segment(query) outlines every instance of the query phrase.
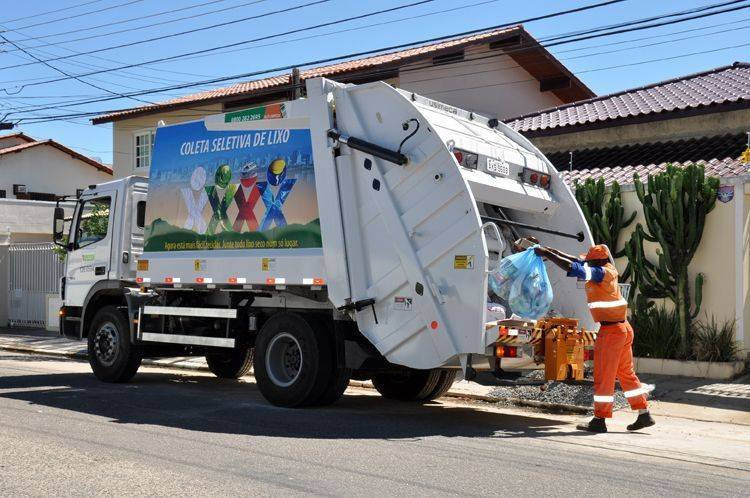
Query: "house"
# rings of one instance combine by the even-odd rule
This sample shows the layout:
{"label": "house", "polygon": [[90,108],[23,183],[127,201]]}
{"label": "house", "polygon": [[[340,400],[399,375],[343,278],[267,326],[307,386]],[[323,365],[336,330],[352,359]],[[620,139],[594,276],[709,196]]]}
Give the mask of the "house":
{"label": "house", "polygon": [[0,136],[0,199],[7,198],[50,201],[61,195],[75,195],[77,190],[84,188],[89,184],[112,180],[112,169],[99,162],[83,155],[53,140],[38,141],[21,132]]}
{"label": "house", "polygon": [[[646,225],[632,185],[635,172],[643,179],[650,173],[664,170],[667,163],[678,165],[697,163],[705,165],[706,174],[720,177],[721,186],[719,201],[707,220],[701,244],[691,264],[691,273],[703,272],[705,276],[702,311],[721,320],[735,320],[737,340],[750,351],[750,184],[750,164],[744,163],[740,157],[746,148],[750,126],[750,63],[736,62],[730,65],[522,115],[505,122],[534,142],[562,174],[570,186],[587,178],[603,178],[608,185],[616,180],[623,188],[623,202],[627,213],[638,211],[636,222]],[[655,245],[647,244],[646,253],[652,261],[656,260]],[[634,223],[621,236],[621,244],[630,237]],[[618,266],[624,266],[624,258],[618,261]]]}
{"label": "house", "polygon": [[[382,80],[398,87],[465,109],[501,119],[543,108],[565,104],[594,96],[593,92],[568,70],[519,25],[480,33],[407,49],[305,70],[300,73],[300,81],[316,77],[326,77],[337,81],[360,83]],[[148,175],[155,130],[158,122],[169,124],[198,119],[207,115],[289,100],[293,92],[292,72],[184,96],[156,104],[112,112],[92,119],[93,124],[113,123],[114,165],[114,176],[118,178],[134,174]]]}
{"label": "house", "polygon": [[[45,301],[47,294],[55,297],[61,269],[56,257],[47,244],[34,244],[30,246],[26,243],[49,243],[52,238],[52,220],[56,197],[64,195],[74,195],[89,185],[112,180],[112,169],[53,140],[38,141],[21,132],[0,136],[0,327],[4,327],[15,318],[16,324],[23,315],[37,309],[42,316],[46,313]],[[23,266],[15,265],[16,271],[12,271],[15,254],[14,249],[33,251],[46,254],[46,259],[36,259],[33,264]]]}

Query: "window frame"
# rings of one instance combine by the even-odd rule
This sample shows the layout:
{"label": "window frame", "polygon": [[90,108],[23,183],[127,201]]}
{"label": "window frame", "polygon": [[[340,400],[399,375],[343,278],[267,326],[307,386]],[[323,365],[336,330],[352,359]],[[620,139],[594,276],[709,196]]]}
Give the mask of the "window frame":
{"label": "window frame", "polygon": [[[93,197],[80,201],[76,218],[75,229],[71,223],[71,235],[68,239],[72,241],[74,250],[82,249],[107,239],[111,230],[113,195],[100,195],[102,196]],[[103,237],[94,241],[88,242],[84,245],[80,245],[79,230],[81,226],[85,205],[90,202],[92,203],[104,199],[109,199],[109,214],[107,218],[107,231]]]}
{"label": "window frame", "polygon": [[[138,130],[133,133],[133,169],[137,171],[149,170],[152,162],[153,154],[153,149],[155,141],[156,129],[154,128],[144,128]],[[139,148],[145,147],[138,144],[139,137],[143,137],[148,136],[150,141],[149,146],[148,155],[146,156],[148,160],[148,164],[144,166],[138,166],[139,158]]]}

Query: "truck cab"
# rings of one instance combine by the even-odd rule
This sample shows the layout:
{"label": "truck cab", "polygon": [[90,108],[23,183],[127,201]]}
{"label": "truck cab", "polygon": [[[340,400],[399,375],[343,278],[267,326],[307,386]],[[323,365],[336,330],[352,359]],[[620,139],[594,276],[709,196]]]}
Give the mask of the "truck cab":
{"label": "truck cab", "polygon": [[[60,315],[60,333],[70,338],[83,339],[85,328],[94,311],[106,303],[117,302],[126,286],[136,287],[136,263],[143,250],[143,228],[148,180],[142,177],[133,176],[123,179],[90,186],[76,199],[75,209],[69,220],[69,229],[67,234],[56,232],[56,242],[67,250],[65,272],[60,289],[64,303]],[[59,206],[55,212],[58,220],[66,215]]]}

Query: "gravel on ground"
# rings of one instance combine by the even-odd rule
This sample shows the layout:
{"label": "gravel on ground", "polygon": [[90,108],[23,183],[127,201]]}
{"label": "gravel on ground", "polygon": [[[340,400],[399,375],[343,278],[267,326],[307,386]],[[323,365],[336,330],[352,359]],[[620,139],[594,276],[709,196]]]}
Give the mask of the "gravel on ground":
{"label": "gravel on ground", "polygon": [[[558,382],[550,382],[543,386],[507,386],[497,387],[491,391],[490,396],[501,399],[517,399],[530,400],[550,403],[590,407],[593,401],[593,384],[589,383],[581,384],[569,384]],[[624,408],[628,406],[627,400],[621,391],[616,391],[614,409]],[[524,376],[529,379],[541,379],[545,373],[541,370],[535,370]]]}

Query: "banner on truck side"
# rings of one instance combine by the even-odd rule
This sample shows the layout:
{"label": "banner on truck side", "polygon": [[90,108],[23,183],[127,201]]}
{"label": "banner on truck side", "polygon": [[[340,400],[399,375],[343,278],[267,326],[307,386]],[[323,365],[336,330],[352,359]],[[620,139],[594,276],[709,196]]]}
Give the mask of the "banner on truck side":
{"label": "banner on truck side", "polygon": [[[181,251],[231,249],[305,249],[322,248],[310,133],[309,129],[272,128],[275,120],[269,119],[267,129],[251,128],[207,129],[204,120],[161,128],[157,130],[150,174],[145,237],[145,251]],[[239,116],[239,121],[260,119],[282,117],[279,109],[273,108],[274,113],[257,111]]]}

